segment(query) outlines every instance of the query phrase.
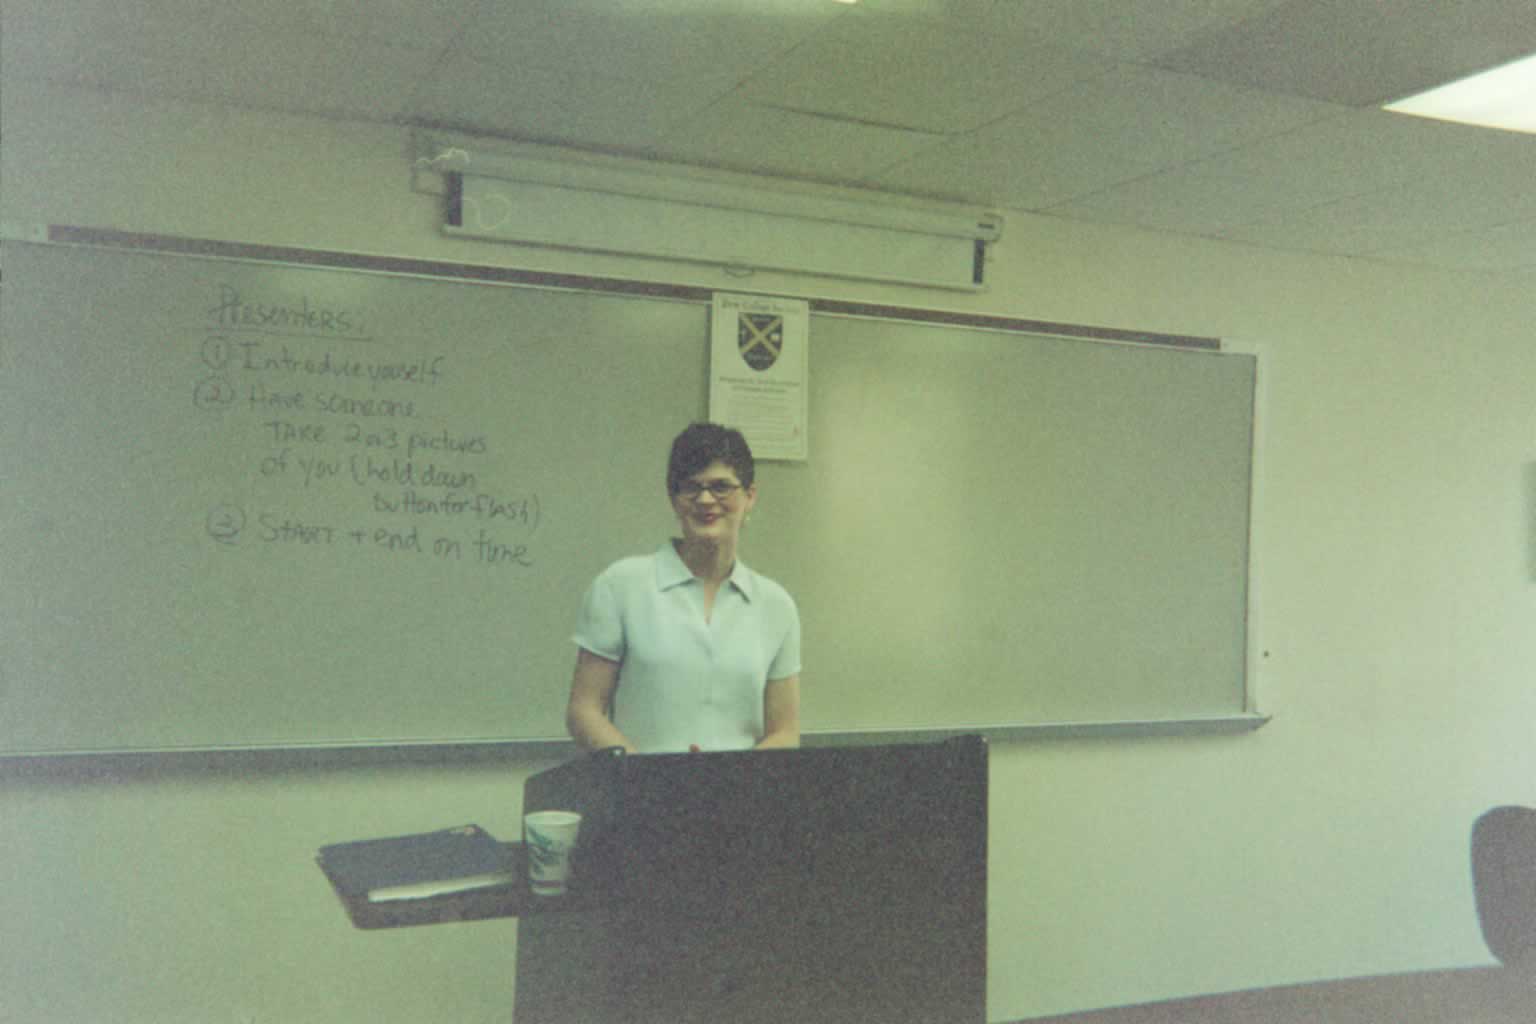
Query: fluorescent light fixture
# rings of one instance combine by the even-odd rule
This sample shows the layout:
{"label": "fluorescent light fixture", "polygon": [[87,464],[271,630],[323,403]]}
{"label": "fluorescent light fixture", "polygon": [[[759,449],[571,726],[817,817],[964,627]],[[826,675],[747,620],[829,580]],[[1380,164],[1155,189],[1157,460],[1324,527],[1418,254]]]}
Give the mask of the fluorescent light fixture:
{"label": "fluorescent light fixture", "polygon": [[1386,110],[1430,118],[1536,134],[1536,55],[1531,55],[1387,105]]}

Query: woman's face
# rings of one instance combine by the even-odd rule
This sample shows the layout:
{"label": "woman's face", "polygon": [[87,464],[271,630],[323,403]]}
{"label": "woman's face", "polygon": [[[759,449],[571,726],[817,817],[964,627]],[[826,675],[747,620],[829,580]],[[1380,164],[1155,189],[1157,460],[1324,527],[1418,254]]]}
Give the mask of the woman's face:
{"label": "woman's face", "polygon": [[755,503],[756,487],[743,487],[735,471],[724,462],[716,460],[704,469],[683,481],[671,500],[685,539],[705,541],[712,543],[735,542],[747,514]]}

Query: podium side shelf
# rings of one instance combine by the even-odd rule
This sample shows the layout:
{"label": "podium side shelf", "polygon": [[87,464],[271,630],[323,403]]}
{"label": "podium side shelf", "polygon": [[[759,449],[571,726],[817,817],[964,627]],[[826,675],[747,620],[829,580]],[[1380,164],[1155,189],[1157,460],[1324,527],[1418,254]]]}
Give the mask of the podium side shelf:
{"label": "podium side shelf", "polygon": [[533,894],[527,880],[527,858],[525,844],[518,842],[501,844],[508,849],[517,882],[417,899],[371,902],[366,896],[345,892],[328,871],[322,858],[317,857],[317,864],[326,876],[352,923],[357,929],[370,930],[463,922],[587,910],[612,903],[611,899],[601,900],[593,893],[583,893],[577,883],[563,896],[538,896]]}

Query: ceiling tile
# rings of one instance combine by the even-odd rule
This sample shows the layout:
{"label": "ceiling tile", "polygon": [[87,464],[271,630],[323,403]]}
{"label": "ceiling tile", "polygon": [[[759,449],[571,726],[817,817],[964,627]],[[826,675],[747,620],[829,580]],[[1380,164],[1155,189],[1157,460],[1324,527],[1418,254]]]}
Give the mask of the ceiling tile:
{"label": "ceiling tile", "polygon": [[656,154],[667,159],[724,168],[843,183],[857,183],[876,168],[907,159],[918,150],[934,143],[934,135],[763,107],[734,96],[677,126],[663,141]]}
{"label": "ceiling tile", "polygon": [[1195,164],[1124,185],[1105,195],[1078,198],[1054,212],[1068,217],[1096,211],[1099,217],[1125,216],[1134,223],[1171,230],[1182,217],[1192,230],[1219,232],[1274,217],[1279,211],[1304,208],[1416,182],[1452,180],[1475,170],[1495,150],[1505,159],[1517,158],[1524,146],[1484,133],[1380,112],[1340,110],[1336,116],[1208,157]]}
{"label": "ceiling tile", "polygon": [[1526,220],[1477,231],[1451,233],[1435,240],[1373,257],[1382,260],[1476,271],[1536,271],[1536,220]]}
{"label": "ceiling tile", "polygon": [[683,79],[738,82],[759,71],[848,11],[830,0],[770,0],[749,4],[723,4],[709,0],[521,0],[515,3],[486,3],[462,36],[462,53],[511,68],[561,72],[578,77],[663,81]]}
{"label": "ceiling tile", "polygon": [[1027,209],[1041,209],[1259,138],[1289,130],[1331,114],[1331,108],[1287,97],[1273,97],[1195,78],[1124,64],[1111,73],[1033,107],[1026,112],[919,155],[912,162],[880,172],[874,179],[894,187],[926,190],[952,188],[954,179],[985,182],[989,196],[976,198],[986,202],[1004,202]]}
{"label": "ceiling tile", "polygon": [[434,52],[368,38],[356,39],[332,39],[327,44],[323,58],[325,71],[316,83],[323,92],[308,95],[293,105],[282,104],[288,109],[304,108],[335,116],[345,116],[368,120],[399,121],[408,114],[414,83],[427,79],[439,62]]}
{"label": "ceiling tile", "polygon": [[[672,123],[718,98],[710,90],[695,82],[630,81],[563,71],[511,67],[460,56],[446,60],[409,101],[409,117],[420,123],[523,140],[622,151],[647,149],[657,143]],[[729,82],[716,82],[717,89],[729,90]]]}
{"label": "ceiling tile", "polygon": [[1159,66],[1252,87],[1356,106],[1376,106],[1536,50],[1536,4],[1526,0],[1460,0],[1456,2],[1386,3],[1381,0],[1292,0],[1253,18],[1205,34],[1186,47],[1156,59]]}
{"label": "ceiling tile", "polygon": [[[7,76],[41,77],[59,81],[87,81],[92,72],[105,79],[112,63],[131,58],[140,77],[148,74],[155,39],[173,29],[175,21],[155,15],[158,9],[136,12],[125,5],[104,0],[7,0],[0,8],[0,67]],[[189,5],[184,23],[193,30],[206,13]]]}
{"label": "ceiling tile", "polygon": [[[1448,229],[1453,221],[1480,226],[1495,222],[1499,210],[1525,211],[1536,198],[1529,184],[1536,161],[1536,138],[1421,122],[1377,112],[1343,111],[1335,118],[1079,198],[1051,209],[1058,216],[1133,224],[1155,230],[1189,232],[1285,246],[1288,230],[1295,248],[1320,248],[1323,233],[1334,232],[1331,251],[1365,252],[1411,240],[1414,233]],[[1415,211],[1410,204],[1417,200],[1427,205]]]}
{"label": "ceiling tile", "polygon": [[968,24],[956,24],[938,32],[927,22],[857,11],[782,58],[765,64],[744,84],[742,96],[762,104],[839,116],[871,123],[946,133],[968,131],[1109,69],[1108,61],[1064,49],[1023,45],[1003,35],[975,32]]}
{"label": "ceiling tile", "polygon": [[[259,0],[258,5],[271,9],[261,20],[269,25],[289,22],[331,35],[387,42],[400,46],[423,49],[441,49],[453,41],[483,6],[482,0]],[[252,14],[253,0],[241,0],[239,7]]]}
{"label": "ceiling tile", "polygon": [[1501,190],[1443,181],[1378,191],[1279,215],[1222,232],[1224,238],[1264,245],[1359,255],[1396,251],[1420,245],[1448,233],[1488,229],[1523,218],[1536,218],[1536,199],[1527,188]]}
{"label": "ceiling tile", "polygon": [[1206,163],[1196,163],[1176,167],[1156,174],[1123,182],[1085,196],[1054,205],[1043,211],[1062,218],[1131,225],[1151,230],[1204,235],[1213,235],[1260,217],[1314,202],[1308,194],[1281,187],[1273,194],[1262,186],[1213,171]]}
{"label": "ceiling tile", "polygon": [[986,16],[991,31],[1026,32],[1059,45],[1122,59],[1143,60],[1185,45],[1203,33],[1221,30],[1285,5],[1290,0],[1160,0],[1130,4],[1124,0],[995,0]]}
{"label": "ceiling tile", "polygon": [[57,6],[63,17],[31,17],[23,0],[19,16],[9,7],[5,24],[7,71],[11,70],[12,46],[26,70],[25,52],[48,54],[35,71],[52,79],[143,94],[387,121],[399,115],[413,82],[437,59],[431,50],[320,32],[298,20],[306,5],[276,6],[278,0],[261,0],[283,17],[263,18],[263,5],[213,5],[211,0],[160,0],[144,7],[77,0]]}

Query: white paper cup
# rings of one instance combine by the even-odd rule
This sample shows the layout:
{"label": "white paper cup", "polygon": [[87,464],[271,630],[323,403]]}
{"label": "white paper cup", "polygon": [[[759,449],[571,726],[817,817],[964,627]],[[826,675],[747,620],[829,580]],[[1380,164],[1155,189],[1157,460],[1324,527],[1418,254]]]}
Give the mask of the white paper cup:
{"label": "white paper cup", "polygon": [[574,812],[553,810],[529,813],[524,816],[524,835],[531,888],[536,895],[551,896],[565,893],[570,874],[571,852],[575,845],[582,816]]}

